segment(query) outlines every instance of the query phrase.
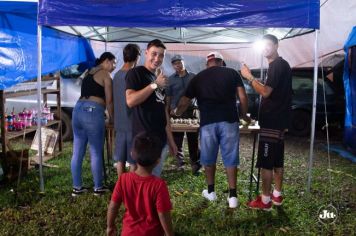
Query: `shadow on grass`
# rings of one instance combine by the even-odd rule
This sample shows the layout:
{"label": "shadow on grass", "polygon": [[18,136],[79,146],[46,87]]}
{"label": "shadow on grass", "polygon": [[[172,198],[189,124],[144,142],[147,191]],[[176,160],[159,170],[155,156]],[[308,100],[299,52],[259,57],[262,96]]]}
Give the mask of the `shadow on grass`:
{"label": "shadow on grass", "polygon": [[164,171],[162,173],[162,179],[169,180],[169,181],[173,181],[181,179],[186,176],[188,175],[192,175],[190,169],[182,169],[174,168],[170,168],[168,169],[164,169]]}
{"label": "shadow on grass", "polygon": [[[265,235],[265,234],[269,235],[269,232],[276,232],[280,228],[287,227],[285,226],[290,226],[290,220],[285,212],[282,207],[276,208],[277,214],[272,211],[268,212],[259,210],[246,209],[247,211],[251,211],[247,214],[251,216],[247,217],[243,217],[242,219],[237,219],[230,221],[226,221],[225,227],[230,228],[236,227],[238,232],[243,233],[241,234],[246,234],[250,233],[260,235]],[[219,229],[224,231],[224,228]]]}
{"label": "shadow on grass", "polygon": [[208,206],[210,204],[206,200],[201,198],[201,199],[196,202],[197,204],[193,207],[183,214],[181,213],[176,213],[181,216],[179,216],[175,218],[175,220],[174,225],[179,227],[175,227],[175,235],[177,236],[190,235],[194,236],[199,234],[192,234],[191,230],[189,226],[194,226],[194,222],[190,222],[193,223],[192,225],[190,225],[186,224],[186,219],[192,219],[192,221],[194,221],[194,219],[198,219],[202,217],[203,213]]}

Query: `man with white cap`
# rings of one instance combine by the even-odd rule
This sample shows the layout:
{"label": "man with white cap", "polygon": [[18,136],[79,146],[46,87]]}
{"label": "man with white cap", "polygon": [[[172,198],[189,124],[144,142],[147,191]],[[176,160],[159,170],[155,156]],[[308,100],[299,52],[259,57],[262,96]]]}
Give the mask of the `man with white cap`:
{"label": "man with white cap", "polygon": [[191,81],[177,108],[174,112],[177,115],[181,115],[185,109],[189,106],[191,99],[196,98],[199,106],[200,114],[200,143],[201,151],[200,160],[202,165],[204,166],[208,188],[202,191],[202,196],[210,201],[215,201],[217,198],[214,185],[215,181],[216,162],[219,148],[226,171],[228,180],[229,190],[228,203],[230,208],[237,208],[238,202],[236,189],[237,169],[239,162],[239,138],[238,111],[236,105],[236,97],[238,96],[240,101],[241,119],[250,120],[246,115],[248,104],[247,96],[240,76],[236,70],[223,66],[223,56],[218,52],[212,52],[207,55],[207,68],[196,75]]}
{"label": "man with white cap", "polygon": [[[184,95],[186,89],[190,81],[195,75],[195,74],[187,71],[185,67],[184,60],[182,56],[177,54],[172,57],[171,62],[173,67],[175,71],[168,79],[168,85],[166,89],[167,105],[170,109],[170,111],[174,110],[177,106],[180,98]],[[198,133],[194,132],[186,132],[187,139],[189,152],[190,162],[193,174],[197,174],[201,166],[199,162],[198,135]],[[174,140],[177,146],[178,150],[176,157],[178,163],[178,167],[183,167],[184,163],[184,158],[183,141],[185,132],[173,132]],[[196,101],[194,98],[188,108],[181,117],[185,119],[194,118],[194,110],[196,107]]]}

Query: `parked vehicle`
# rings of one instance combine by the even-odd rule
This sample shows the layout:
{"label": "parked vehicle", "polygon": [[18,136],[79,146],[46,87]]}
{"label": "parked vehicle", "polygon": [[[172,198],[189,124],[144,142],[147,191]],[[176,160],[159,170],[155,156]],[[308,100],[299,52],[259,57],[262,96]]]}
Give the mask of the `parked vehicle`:
{"label": "parked vehicle", "polygon": [[[296,136],[305,136],[309,134],[311,125],[313,90],[313,68],[292,68],[292,86],[293,90],[292,103],[292,111],[291,120],[289,128],[289,133]],[[342,89],[340,89],[340,83],[342,83],[342,75],[336,78],[335,77],[333,82],[325,78],[323,83],[322,76],[327,74],[327,68],[323,72],[319,67],[317,89],[316,116],[316,127],[320,129],[325,126],[324,93],[325,90],[325,98],[327,113],[326,111],[329,125],[333,125],[342,126],[344,122],[345,108],[345,104],[344,93]],[[249,84],[245,83],[245,87],[249,101],[249,112],[254,119],[258,119],[259,101],[259,96]],[[256,78],[260,78],[260,70],[253,70],[252,73]]]}

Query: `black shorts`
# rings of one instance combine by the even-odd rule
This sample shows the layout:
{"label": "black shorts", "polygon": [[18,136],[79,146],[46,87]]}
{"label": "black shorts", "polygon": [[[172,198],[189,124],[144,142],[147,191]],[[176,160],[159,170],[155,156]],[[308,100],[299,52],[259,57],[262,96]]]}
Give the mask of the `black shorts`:
{"label": "black shorts", "polygon": [[258,168],[262,168],[272,170],[275,168],[283,168],[284,164],[284,133],[283,131],[267,129],[261,129],[260,137],[259,139],[258,156],[256,166]]}

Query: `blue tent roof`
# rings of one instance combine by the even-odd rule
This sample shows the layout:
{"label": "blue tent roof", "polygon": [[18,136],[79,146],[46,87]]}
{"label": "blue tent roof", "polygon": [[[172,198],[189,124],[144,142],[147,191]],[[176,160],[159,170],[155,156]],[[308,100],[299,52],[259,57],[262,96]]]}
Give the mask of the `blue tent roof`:
{"label": "blue tent roof", "polygon": [[[0,90],[5,89],[17,83],[32,79],[37,76],[37,3],[31,2],[0,2]],[[53,29],[43,27],[42,32],[42,56],[43,58],[42,73],[45,74],[56,71],[67,66],[86,61],[94,61],[95,59],[92,49],[87,39],[63,33]]]}
{"label": "blue tent roof", "polygon": [[[17,83],[36,77],[37,73],[37,24],[48,26],[110,26],[133,27],[191,27],[195,26],[214,27],[278,27],[319,28],[319,0],[227,0],[214,1],[210,0],[199,1],[183,0],[123,0],[119,1],[113,0],[98,1],[78,0],[40,0],[37,23],[37,3],[31,2],[0,2],[0,89],[7,88]],[[94,54],[86,39],[65,34],[50,28],[43,27],[42,38],[43,74],[55,71],[66,66],[84,61],[94,60]]]}
{"label": "blue tent roof", "polygon": [[39,24],[43,25],[60,26],[74,25],[89,26],[145,27],[195,27],[199,26],[220,27],[286,27],[309,28],[319,28],[320,0],[314,0],[221,0],[217,1],[213,0],[199,0],[195,1],[187,0],[123,0],[119,1],[115,0],[96,1],[80,0],[41,0],[39,10]]}

